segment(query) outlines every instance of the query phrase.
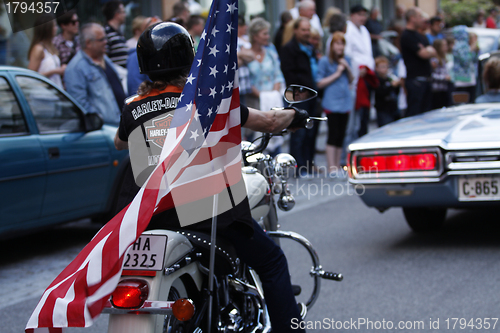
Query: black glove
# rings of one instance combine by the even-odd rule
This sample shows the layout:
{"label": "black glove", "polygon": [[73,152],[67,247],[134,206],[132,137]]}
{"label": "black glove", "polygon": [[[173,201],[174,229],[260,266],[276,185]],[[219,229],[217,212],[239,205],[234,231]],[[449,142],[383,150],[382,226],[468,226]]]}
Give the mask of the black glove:
{"label": "black glove", "polygon": [[294,118],[291,123],[288,127],[289,129],[296,128],[305,128],[306,123],[309,116],[308,112],[306,110],[295,108],[297,107],[289,107],[295,110],[295,113]]}

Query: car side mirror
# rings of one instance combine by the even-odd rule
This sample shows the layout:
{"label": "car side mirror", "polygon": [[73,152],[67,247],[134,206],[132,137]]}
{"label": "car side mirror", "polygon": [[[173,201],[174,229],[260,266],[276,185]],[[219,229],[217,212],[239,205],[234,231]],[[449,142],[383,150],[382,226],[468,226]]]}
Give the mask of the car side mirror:
{"label": "car side mirror", "polygon": [[104,123],[101,117],[96,113],[85,113],[84,116],[85,128],[87,132],[95,131],[101,129]]}

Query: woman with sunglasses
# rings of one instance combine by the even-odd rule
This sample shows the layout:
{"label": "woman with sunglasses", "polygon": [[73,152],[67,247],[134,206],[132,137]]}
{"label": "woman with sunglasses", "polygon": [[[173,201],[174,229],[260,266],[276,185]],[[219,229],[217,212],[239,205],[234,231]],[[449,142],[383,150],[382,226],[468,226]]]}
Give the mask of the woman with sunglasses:
{"label": "woman with sunglasses", "polygon": [[61,64],[68,64],[69,62],[78,51],[80,49],[78,33],[79,33],[79,21],[78,16],[75,10],[71,10],[63,15],[57,17],[57,23],[61,30],[61,33],[54,37],[53,42],[54,46],[58,49],[59,53],[59,57],[61,61]]}

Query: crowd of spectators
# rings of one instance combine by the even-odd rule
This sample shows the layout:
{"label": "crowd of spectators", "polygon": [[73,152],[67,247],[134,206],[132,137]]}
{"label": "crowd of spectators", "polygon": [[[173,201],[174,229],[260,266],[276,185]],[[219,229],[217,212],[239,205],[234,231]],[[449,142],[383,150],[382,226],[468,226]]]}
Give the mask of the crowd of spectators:
{"label": "crowd of spectators", "polygon": [[[368,9],[358,4],[351,7],[348,14],[335,7],[326,8],[322,21],[317,15],[315,0],[299,0],[294,8],[281,14],[281,23],[272,36],[271,24],[261,17],[252,18],[249,22],[241,15],[238,24],[238,59],[241,102],[260,110],[283,105],[282,92],[288,84],[300,84],[320,91],[319,98],[299,105],[312,116],[325,115],[328,119],[328,132],[326,145],[327,169],[323,171],[315,165],[316,144],[318,124],[311,130],[299,130],[291,134],[289,151],[297,160],[301,178],[322,173],[339,178],[346,177],[342,167],[345,163],[347,145],[369,131],[371,111],[375,108],[378,126],[383,126],[402,117],[416,115],[432,109],[453,105],[452,96],[454,92],[466,93],[472,103],[475,99],[478,55],[477,35],[468,32],[465,26],[452,27],[447,35],[443,34],[445,22],[442,12],[432,18],[417,7],[407,9],[399,4],[390,23],[384,28],[379,8]],[[147,27],[160,21],[159,17],[136,16],[132,21],[132,36],[127,40],[122,32],[127,15],[123,2],[112,0],[106,2],[102,10],[104,24],[88,23],[81,26],[75,9],[56,18],[46,15],[40,16],[28,52],[27,67],[40,73],[68,91],[88,110],[99,113],[106,123],[117,124],[125,98],[137,93],[138,87],[148,77],[140,74],[136,53],[137,39]],[[196,49],[203,32],[205,20],[198,2],[181,0],[172,7],[172,16],[167,20],[183,25],[192,36]],[[484,78],[490,90],[478,101],[497,99],[499,64],[493,61],[485,67]],[[399,57],[387,58],[381,46],[384,29],[393,31],[391,43],[400,50]],[[474,26],[496,28],[497,9],[493,8],[487,13],[479,11]],[[270,146],[272,155],[280,152],[283,141],[277,140]],[[249,130],[242,132],[243,139],[252,140],[257,135]]]}

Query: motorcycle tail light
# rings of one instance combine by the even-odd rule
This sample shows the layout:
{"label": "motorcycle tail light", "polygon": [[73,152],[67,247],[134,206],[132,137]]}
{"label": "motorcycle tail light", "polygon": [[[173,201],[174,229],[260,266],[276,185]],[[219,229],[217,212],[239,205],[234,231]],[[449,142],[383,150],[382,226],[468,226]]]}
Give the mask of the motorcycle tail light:
{"label": "motorcycle tail light", "polygon": [[370,156],[359,156],[356,165],[356,171],[359,173],[369,173],[392,172],[421,171],[428,171],[437,170],[437,155],[434,153],[419,153],[415,154],[380,155]]}
{"label": "motorcycle tail light", "polygon": [[131,309],[140,308],[144,303],[146,301],[149,294],[149,289],[148,285],[145,281],[141,280],[134,280],[124,280],[120,281],[114,292],[112,293],[110,301],[114,307],[127,309]]}
{"label": "motorcycle tail light", "polygon": [[181,298],[176,301],[175,302],[172,307],[172,311],[175,317],[180,321],[186,321],[192,318],[194,314],[195,310],[194,303],[190,300]]}

